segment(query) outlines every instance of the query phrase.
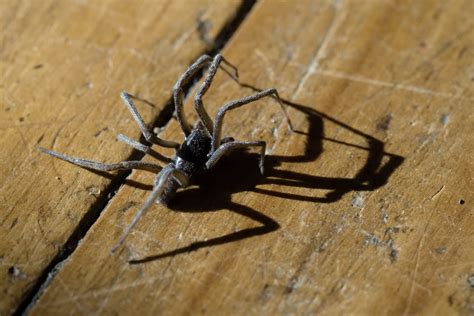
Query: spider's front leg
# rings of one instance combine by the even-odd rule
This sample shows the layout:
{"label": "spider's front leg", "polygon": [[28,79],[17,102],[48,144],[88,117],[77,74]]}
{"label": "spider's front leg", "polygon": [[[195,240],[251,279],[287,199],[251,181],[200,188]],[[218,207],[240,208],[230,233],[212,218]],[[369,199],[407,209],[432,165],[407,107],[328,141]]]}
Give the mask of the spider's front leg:
{"label": "spider's front leg", "polygon": [[150,131],[149,130],[131,99],[132,96],[126,92],[122,92],[121,97],[124,102],[134,118],[140,129],[143,135],[148,142],[164,147],[173,148],[179,148],[179,144],[175,142],[161,139]]}
{"label": "spider's front leg", "polygon": [[197,72],[211,62],[212,58],[207,55],[203,55],[191,65],[180,77],[176,83],[173,90],[173,94],[175,106],[175,112],[178,122],[186,137],[191,133],[192,127],[187,121],[184,114],[183,107],[183,103],[184,93],[183,88]]}
{"label": "spider's front leg", "polygon": [[168,163],[172,161],[172,159],[161,154],[152,149],[151,147],[143,144],[139,142],[133,140],[122,134],[118,134],[117,136],[117,140],[118,140],[125,143],[131,147],[135,149],[151,156],[155,158],[164,162],[168,162]]}
{"label": "spider's front leg", "polygon": [[236,67],[229,62],[221,55],[217,54],[214,58],[209,68],[205,78],[202,84],[196,94],[194,98],[194,105],[197,112],[201,121],[205,127],[208,132],[212,135],[213,131],[213,124],[212,120],[203,105],[202,98],[209,88],[211,84],[218,69],[222,62],[233,69],[236,75],[233,75],[224,68],[222,68],[226,74],[230,76],[233,80],[239,83],[238,78],[238,71]]}
{"label": "spider's front leg", "polygon": [[176,181],[180,187],[186,187],[189,183],[189,178],[180,171],[176,169],[171,165],[167,165],[156,177],[154,182],[154,186],[152,191],[144,204],[137,212],[128,226],[126,227],[117,243],[112,247],[111,252],[115,252],[124,242],[127,237],[138,221],[141,217],[153,204],[156,201],[160,198],[172,179]]}
{"label": "spider's front leg", "polygon": [[[184,93],[183,88],[192,78],[198,71],[208,66],[210,66],[203,84],[197,92],[195,100],[195,107],[201,120],[210,133],[212,133],[212,121],[209,117],[203,106],[201,99],[209,87],[216,72],[219,67],[234,80],[238,82],[238,69],[218,54],[213,58],[207,55],[203,55],[186,70],[181,76],[176,83],[173,90],[173,94],[175,106],[176,117],[186,137],[190,134],[192,129],[191,125],[186,120],[183,109],[183,95]],[[228,66],[235,72],[233,74],[221,66],[221,62],[225,63]]]}

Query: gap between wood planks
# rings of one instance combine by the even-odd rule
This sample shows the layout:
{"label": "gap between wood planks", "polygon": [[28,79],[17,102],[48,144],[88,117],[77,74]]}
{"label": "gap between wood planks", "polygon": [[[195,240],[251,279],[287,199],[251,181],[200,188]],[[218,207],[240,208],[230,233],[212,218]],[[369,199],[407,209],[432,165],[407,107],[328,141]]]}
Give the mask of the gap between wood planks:
{"label": "gap between wood planks", "polygon": [[[38,280],[25,295],[14,314],[15,315],[25,315],[34,305],[37,300],[48,286],[67,260],[74,252],[80,242],[97,220],[110,201],[115,195],[117,190],[125,183],[127,178],[131,174],[131,170],[120,172],[112,178],[110,183],[86,213],[56,256],[40,275]],[[201,39],[208,43],[209,48],[200,54],[207,54],[212,56],[221,51],[226,44],[239,27],[251,10],[256,2],[256,0],[243,0],[234,17],[228,21],[218,34],[215,40],[211,42],[207,37]],[[164,127],[172,118],[174,110],[174,104],[173,97],[171,97],[156,118],[152,121],[151,126],[156,127]],[[195,85],[202,78],[203,73],[197,74],[195,80],[184,87],[184,94],[186,98]],[[141,160],[146,154],[133,150],[129,157],[125,160]],[[139,141],[145,141],[142,134]],[[199,57],[195,55],[195,60]]]}

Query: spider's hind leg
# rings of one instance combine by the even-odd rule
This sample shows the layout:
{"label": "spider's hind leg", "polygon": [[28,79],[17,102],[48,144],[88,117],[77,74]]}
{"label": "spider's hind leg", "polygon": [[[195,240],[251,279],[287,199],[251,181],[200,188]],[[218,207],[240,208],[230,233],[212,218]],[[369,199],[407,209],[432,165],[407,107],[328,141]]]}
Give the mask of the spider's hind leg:
{"label": "spider's hind leg", "polygon": [[243,142],[235,141],[230,141],[221,145],[217,150],[213,151],[210,157],[206,163],[206,169],[210,169],[225,155],[234,150],[239,148],[254,147],[260,147],[260,153],[259,168],[262,175],[264,174],[264,164],[266,145],[265,141],[241,141]]}

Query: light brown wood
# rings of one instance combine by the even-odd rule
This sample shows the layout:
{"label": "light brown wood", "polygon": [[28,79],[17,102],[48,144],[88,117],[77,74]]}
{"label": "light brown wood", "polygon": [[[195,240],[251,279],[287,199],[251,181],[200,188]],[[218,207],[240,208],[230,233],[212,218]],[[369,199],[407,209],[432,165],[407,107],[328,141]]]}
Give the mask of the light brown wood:
{"label": "light brown wood", "polygon": [[[472,56],[473,30],[468,21],[472,11],[472,2],[452,2],[449,6],[430,2],[391,3],[378,1],[329,3],[311,1],[287,3],[264,1],[257,6],[223,54],[239,66],[243,81],[261,88],[276,86],[285,98],[300,105],[289,110],[296,129],[310,134],[288,133],[276,106],[270,102],[240,110],[226,120],[226,134],[245,139],[267,139],[271,155],[280,155],[281,165],[270,168],[273,158],[267,159],[268,179],[261,179],[245,156],[231,157],[218,168],[218,178],[199,189],[189,189],[178,195],[174,212],[159,205],[144,217],[120,254],[112,257],[108,251],[148,192],[124,186],[74,254],[57,275],[35,307],[35,314],[96,311],[108,313],[221,314],[448,314],[472,312],[472,288],[468,278],[474,273],[472,189],[473,123]],[[205,105],[214,112],[224,101],[250,93],[222,77],[214,83],[213,95],[206,98]],[[127,260],[176,253],[146,263],[130,265]],[[166,132],[167,136],[180,137],[180,132],[172,121]],[[137,171],[132,178],[149,183],[153,177]],[[247,231],[251,238],[239,238],[239,232],[261,226],[265,222],[264,228]],[[197,250],[179,252],[194,243]],[[199,247],[220,241],[226,242],[210,247]],[[387,153],[405,157],[402,161]],[[235,184],[226,184],[225,179],[232,179]],[[370,137],[385,141],[385,146]]]}
{"label": "light brown wood", "polygon": [[[117,193],[70,258],[61,265],[32,308],[32,314],[231,314],[423,314],[427,315],[466,314],[473,313],[474,253],[472,249],[474,232],[473,187],[474,126],[473,53],[474,33],[471,20],[474,4],[470,1],[437,2],[433,1],[259,1],[222,53],[240,69],[241,81],[260,89],[276,86],[282,97],[290,102],[289,113],[298,132],[289,133],[276,103],[270,99],[238,110],[226,117],[225,134],[240,139],[265,139],[268,143],[267,175],[262,178],[258,173],[256,155],[239,153],[227,157],[201,186],[183,190],[169,209],[158,204],[143,217],[118,254],[112,256],[109,251],[137,209],[145,200],[150,190],[126,185]],[[252,93],[251,89],[240,88],[220,72],[204,102],[213,114],[226,101]],[[171,120],[162,135],[167,138],[183,139],[176,122]],[[130,179],[151,184],[154,174],[134,171]],[[83,141],[67,146],[81,153]],[[187,112],[193,113],[192,104],[187,103]],[[88,173],[79,169],[76,174]]]}
{"label": "light brown wood", "polygon": [[81,222],[87,212],[99,210],[103,193],[109,184],[110,180],[51,158],[36,151],[36,146],[43,146],[61,152],[101,161],[114,162],[127,158],[132,151],[126,145],[115,141],[118,131],[136,139],[140,132],[119,97],[120,90],[126,90],[154,104],[137,103],[141,113],[147,122],[157,117],[170,97],[173,85],[183,68],[208,48],[197,28],[200,20],[205,22],[208,39],[214,38],[235,15],[242,1],[184,1],[2,1],[0,8],[1,33],[0,66],[2,76],[0,110],[0,265],[0,315],[12,313]]}

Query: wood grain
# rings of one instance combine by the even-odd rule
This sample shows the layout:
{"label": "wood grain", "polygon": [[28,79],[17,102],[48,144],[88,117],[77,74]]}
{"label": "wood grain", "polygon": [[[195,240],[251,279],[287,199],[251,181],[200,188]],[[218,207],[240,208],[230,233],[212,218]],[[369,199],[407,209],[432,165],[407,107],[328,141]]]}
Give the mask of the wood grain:
{"label": "wood grain", "polygon": [[[139,135],[137,128],[119,97],[119,92],[124,89],[152,103],[137,103],[147,123],[157,117],[171,95],[171,88],[182,69],[209,47],[205,40],[213,39],[235,15],[241,3],[237,0],[224,2],[202,1],[2,1],[0,7],[1,34],[0,67],[2,75],[0,113],[0,206],[0,314],[5,315],[12,313],[27,292],[55,257],[62,252],[65,243],[80,226],[87,213],[99,209],[110,180],[43,155],[36,151],[36,146],[42,146],[62,152],[87,158],[110,162],[120,161],[130,156],[132,150],[114,139],[118,131],[136,139]],[[206,24],[206,35],[198,30],[198,23]]]}
{"label": "wood grain", "polygon": [[[276,86],[284,97],[293,103],[290,114],[299,133],[289,134],[275,105],[270,102],[240,110],[227,118],[226,134],[245,139],[267,139],[270,147],[266,180],[257,176],[255,156],[232,156],[216,170],[216,178],[179,194],[172,211],[158,205],[144,217],[119,256],[110,256],[108,251],[148,192],[129,187],[122,189],[35,306],[34,313],[78,312],[192,314],[199,312],[211,314],[431,314],[470,313],[472,308],[472,289],[468,278],[474,273],[472,243],[473,230],[472,189],[473,122],[472,105],[472,25],[467,25],[470,2],[455,2],[446,7],[436,3],[420,2],[397,5],[379,2],[343,2],[338,5],[322,2],[267,2],[260,3],[224,52],[225,56],[239,66],[243,81],[261,88]],[[206,98],[206,106],[214,112],[224,101],[249,93],[222,76],[214,84],[213,95]],[[166,135],[179,137],[180,133],[173,121],[167,127]],[[152,176],[136,172],[132,178],[150,184]],[[146,259],[142,264],[128,264],[129,259]]]}
{"label": "wood grain", "polygon": [[[157,205],[143,217],[119,254],[111,255],[109,251],[137,209],[145,200],[150,188],[123,186],[68,260],[63,263],[32,309],[30,314],[268,314],[423,314],[427,315],[468,314],[473,312],[474,253],[472,247],[474,233],[473,188],[474,125],[473,54],[474,33],[472,23],[473,2],[469,1],[436,2],[432,1],[260,1],[222,53],[240,69],[241,81],[256,89],[276,87],[286,101],[297,132],[290,134],[276,103],[270,99],[228,114],[224,134],[241,139],[265,139],[268,145],[266,178],[258,174],[256,154],[237,153],[226,158],[200,186],[194,186],[179,193],[170,208]],[[204,102],[212,113],[229,100],[252,93],[254,89],[239,87],[220,72]],[[176,122],[171,120],[162,135],[167,138],[183,139]],[[130,179],[146,184],[152,183],[153,173],[133,172]],[[68,147],[80,152],[80,146]]]}

